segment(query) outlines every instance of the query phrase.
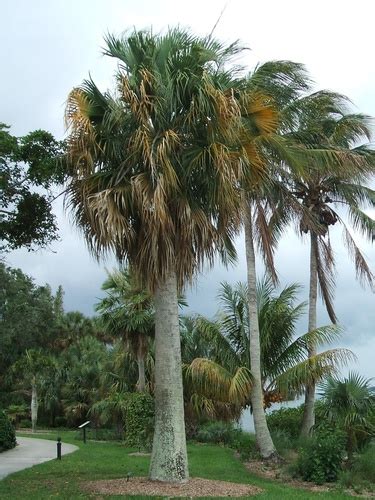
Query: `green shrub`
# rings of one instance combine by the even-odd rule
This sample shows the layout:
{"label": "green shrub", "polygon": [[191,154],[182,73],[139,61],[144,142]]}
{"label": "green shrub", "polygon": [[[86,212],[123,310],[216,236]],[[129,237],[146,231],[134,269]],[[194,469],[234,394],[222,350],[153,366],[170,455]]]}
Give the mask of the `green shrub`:
{"label": "green shrub", "polygon": [[125,422],[125,444],[130,447],[136,447],[139,449],[151,449],[154,426],[154,399],[147,393],[129,393],[128,397]]}
{"label": "green shrub", "polygon": [[364,489],[374,491],[375,489],[375,442],[366,448],[362,453],[356,456],[353,464],[350,470],[343,471],[339,476],[339,483],[344,487],[350,487],[356,490],[360,491]]}
{"label": "green shrub", "polygon": [[0,452],[10,449],[14,448],[16,445],[16,441],[15,430],[10,420],[4,411],[0,411]]}
{"label": "green shrub", "polygon": [[57,416],[56,418],[55,416],[54,425],[57,427],[67,427],[67,418],[64,416]]}
{"label": "green shrub", "polygon": [[229,422],[216,421],[212,421],[204,424],[198,429],[197,436],[197,441],[207,443],[211,443],[229,445],[233,444],[238,437],[242,432],[239,428],[235,427],[233,423]]}
{"label": "green shrub", "polygon": [[230,446],[236,450],[239,454],[242,461],[246,461],[252,458],[258,457],[259,453],[257,447],[255,434],[252,434],[241,430],[230,444]]}
{"label": "green shrub", "polygon": [[303,414],[303,405],[295,408],[281,408],[267,415],[267,422],[269,429],[271,433],[276,433],[280,431],[288,435],[292,439],[298,439],[301,430]]}
{"label": "green shrub", "polygon": [[19,426],[21,428],[27,428],[27,429],[32,427],[32,423],[30,419],[22,419],[21,421],[20,419]]}
{"label": "green shrub", "polygon": [[290,434],[285,430],[278,429],[271,432],[271,436],[275,447],[278,452],[281,456],[288,456],[289,451],[297,448],[298,438],[291,438]]}
{"label": "green shrub", "polygon": [[317,430],[312,438],[299,451],[299,456],[296,466],[298,474],[305,480],[321,484],[325,482],[335,482],[342,467],[342,462],[345,452],[345,434],[341,431],[326,427],[322,427]]}
{"label": "green shrub", "polygon": [[22,404],[11,404],[13,405],[9,405],[5,412],[9,418],[12,424],[16,429],[20,423],[21,419],[26,419],[29,415],[30,411],[28,407],[26,405]]}

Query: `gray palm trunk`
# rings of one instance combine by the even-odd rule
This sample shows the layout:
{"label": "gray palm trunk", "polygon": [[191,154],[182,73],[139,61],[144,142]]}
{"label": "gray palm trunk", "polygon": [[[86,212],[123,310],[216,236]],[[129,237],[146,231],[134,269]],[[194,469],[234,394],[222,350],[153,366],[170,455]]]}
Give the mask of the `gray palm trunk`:
{"label": "gray palm trunk", "polygon": [[32,388],[31,407],[31,411],[32,429],[33,434],[36,430],[37,421],[38,407],[38,403],[37,388],[35,380],[33,378],[32,383]]}
{"label": "gray palm trunk", "polygon": [[186,446],[182,376],[181,363],[181,353],[178,311],[177,284],[176,273],[170,272],[163,283],[158,286],[154,296],[155,314],[155,427],[150,469],[150,479],[155,480],[180,483],[186,482],[189,476]]}
{"label": "gray palm trunk", "polygon": [[145,354],[144,350],[143,341],[141,340],[138,347],[137,357],[138,375],[138,380],[136,386],[137,391],[140,392],[144,392],[146,387],[145,368]]}
{"label": "gray palm trunk", "polygon": [[249,315],[249,327],[250,361],[251,371],[253,378],[253,384],[251,392],[251,401],[255,431],[258,449],[263,458],[272,458],[277,454],[268,427],[264,407],[264,398],[261,377],[261,362],[260,339],[257,304],[256,285],[256,268],[252,224],[251,205],[250,201],[246,207],[245,224],[245,237],[247,268],[248,301]]}
{"label": "gray palm trunk", "polygon": [[[309,298],[309,305],[308,328],[309,332],[317,328],[317,288],[318,284],[317,267],[317,257],[316,253],[317,249],[317,235],[310,231],[310,275]],[[315,383],[311,383],[306,386],[305,399],[305,404],[301,432],[301,436],[307,437],[315,423],[315,413],[314,409],[315,399]],[[316,345],[311,343],[308,348],[308,357],[311,358],[317,354]]]}

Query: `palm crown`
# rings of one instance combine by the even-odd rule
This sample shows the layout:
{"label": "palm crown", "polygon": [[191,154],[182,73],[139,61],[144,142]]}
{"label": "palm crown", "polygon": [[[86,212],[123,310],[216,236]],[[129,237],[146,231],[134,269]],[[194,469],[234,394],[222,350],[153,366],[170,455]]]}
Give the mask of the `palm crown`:
{"label": "palm crown", "polygon": [[211,262],[217,249],[235,252],[229,238],[234,235],[240,219],[240,194],[237,182],[242,176],[259,175],[264,167],[253,141],[254,137],[275,130],[276,117],[267,99],[257,92],[246,91],[245,81],[224,70],[224,64],[242,49],[236,43],[226,48],[209,38],[200,39],[180,30],[171,30],[164,36],[155,36],[146,32],[136,32],[124,40],[108,36],[106,54],[119,60],[115,93],[102,93],[90,79],[70,93],[66,115],[71,132],[69,145],[72,174],[69,190],[69,199],[79,226],[83,229],[91,249],[97,254],[113,249],[120,258],[127,257],[144,283],[151,288],[166,276],[171,266],[175,267],[180,285],[200,267],[205,257]]}

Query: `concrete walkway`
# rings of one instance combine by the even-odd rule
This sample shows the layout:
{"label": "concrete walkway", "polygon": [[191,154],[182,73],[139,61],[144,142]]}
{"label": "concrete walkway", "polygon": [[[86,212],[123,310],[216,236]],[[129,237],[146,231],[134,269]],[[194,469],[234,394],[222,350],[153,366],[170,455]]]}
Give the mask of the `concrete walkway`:
{"label": "concrete walkway", "polygon": [[[13,449],[0,453],[0,479],[1,479],[14,472],[28,468],[40,463],[54,459],[57,457],[57,446],[55,441],[22,437],[17,437],[17,441],[18,445]],[[76,451],[78,447],[70,444],[62,443],[62,455],[68,454]]]}

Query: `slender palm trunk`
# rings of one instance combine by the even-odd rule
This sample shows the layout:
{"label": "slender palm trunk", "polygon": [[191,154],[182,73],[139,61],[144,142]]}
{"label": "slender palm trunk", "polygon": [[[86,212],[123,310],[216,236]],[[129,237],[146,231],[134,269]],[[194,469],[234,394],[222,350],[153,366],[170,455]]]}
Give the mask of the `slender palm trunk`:
{"label": "slender palm trunk", "polygon": [[170,272],[164,283],[160,284],[155,292],[154,300],[155,308],[155,428],[150,469],[150,479],[160,481],[182,483],[188,480],[188,468],[184,416],[183,386],[182,381],[180,336],[178,314],[177,281],[175,272]]}
{"label": "slender palm trunk", "polygon": [[251,402],[257,443],[260,453],[263,458],[272,458],[277,454],[268,428],[264,408],[264,402],[261,378],[261,365],[260,336],[258,318],[256,290],[256,269],[252,225],[251,204],[248,202],[245,218],[245,239],[246,249],[247,271],[248,297],[250,332],[250,360],[251,372],[253,376],[253,384],[251,394]]}
{"label": "slender palm trunk", "polygon": [[146,387],[145,368],[145,354],[143,342],[141,339],[138,348],[137,356],[138,374],[138,379],[137,383],[136,388],[138,392],[144,392]]}
{"label": "slender palm trunk", "polygon": [[38,404],[37,389],[35,381],[33,379],[32,384],[32,388],[31,409],[32,430],[33,434],[36,430],[37,420],[38,408]]}
{"label": "slender palm trunk", "polygon": [[[317,329],[317,291],[318,281],[317,270],[317,235],[310,231],[310,275],[309,298],[308,332]],[[311,430],[315,423],[315,413],[314,409],[315,399],[315,383],[311,383],[306,386],[305,399],[305,404],[301,432],[301,436],[306,437],[310,434]],[[312,344],[308,348],[308,357],[311,358],[317,354],[316,345]]]}

